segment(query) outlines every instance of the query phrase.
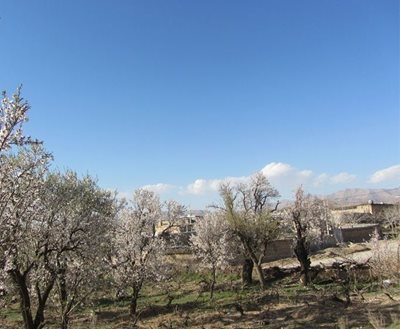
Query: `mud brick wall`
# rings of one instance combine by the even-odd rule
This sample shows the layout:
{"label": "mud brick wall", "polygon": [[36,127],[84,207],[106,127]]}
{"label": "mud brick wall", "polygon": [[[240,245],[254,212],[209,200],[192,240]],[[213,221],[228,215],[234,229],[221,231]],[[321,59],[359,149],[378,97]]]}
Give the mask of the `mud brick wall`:
{"label": "mud brick wall", "polygon": [[294,256],[293,251],[293,241],[290,239],[282,239],[280,240],[275,240],[270,243],[267,250],[266,257],[264,257],[263,261],[265,262],[277,260],[285,258],[293,257]]}
{"label": "mud brick wall", "polygon": [[374,234],[377,229],[379,235],[381,233],[379,225],[368,225],[370,226],[365,226],[357,227],[359,226],[338,228],[334,230],[334,235],[336,239],[339,243],[351,242],[356,243],[367,241],[369,241]]}

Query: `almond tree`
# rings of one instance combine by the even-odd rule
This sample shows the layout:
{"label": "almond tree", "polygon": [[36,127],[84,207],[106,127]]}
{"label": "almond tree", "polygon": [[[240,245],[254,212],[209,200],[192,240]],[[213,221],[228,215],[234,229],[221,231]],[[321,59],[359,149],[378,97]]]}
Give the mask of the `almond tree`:
{"label": "almond tree", "polygon": [[46,214],[46,220],[49,228],[48,235],[48,243],[53,252],[47,256],[47,267],[51,272],[56,274],[56,299],[60,312],[60,329],[68,328],[70,316],[74,309],[88,298],[102,283],[102,279],[106,271],[106,258],[110,251],[112,227],[116,208],[113,193],[102,190],[90,176],[86,176],[81,179],[73,172],[69,171],[63,174],[58,173],[52,174],[47,178],[42,200]]}
{"label": "almond tree", "polygon": [[0,173],[1,227],[0,233],[1,237],[1,253],[2,257],[0,267],[7,289],[19,296],[20,307],[25,329],[43,328],[44,324],[44,309],[54,284],[55,276],[46,270],[44,261],[48,254],[47,232],[48,228],[43,216],[43,209],[40,196],[44,188],[44,183],[50,156],[38,146],[33,146],[22,149],[15,155],[3,156],[3,161]]}
{"label": "almond tree", "polygon": [[301,281],[304,285],[308,285],[309,281],[309,270],[311,263],[309,256],[310,252],[310,243],[313,241],[321,241],[327,232],[330,219],[330,213],[329,209],[325,203],[319,199],[309,194],[305,194],[303,188],[299,187],[296,192],[294,205],[286,211],[286,218],[293,223],[294,237],[294,252],[300,264],[301,270]]}
{"label": "almond tree", "polygon": [[312,242],[317,243],[321,243],[328,232],[332,219],[330,210],[326,202],[310,194],[306,194],[301,186],[296,191],[295,201],[293,205],[283,210],[278,216],[283,223],[285,223],[289,231],[294,237],[294,253],[300,264],[301,278],[301,282],[307,286],[310,280],[309,275],[309,270],[311,265],[310,254],[310,246]]}
{"label": "almond tree", "polygon": [[[23,123],[27,121],[27,113],[29,106],[20,96],[20,87],[10,99],[4,92],[0,107],[0,279],[4,288],[13,291],[19,296],[21,312],[25,328],[41,328],[44,324],[44,306],[48,298],[54,282],[44,273],[33,277],[32,272],[39,273],[44,269],[38,261],[43,255],[43,223],[40,217],[41,212],[40,193],[43,188],[44,182],[51,156],[40,147],[38,142],[24,136],[22,129]],[[36,298],[33,306],[31,293],[35,294]],[[41,283],[35,280],[40,277]]]}
{"label": "almond tree", "polygon": [[217,269],[225,267],[233,257],[233,239],[227,222],[224,217],[224,213],[220,211],[206,213],[203,219],[196,221],[194,228],[195,233],[191,238],[191,242],[193,246],[195,254],[201,261],[201,264],[206,268],[211,268],[210,300],[212,299],[216,282],[216,273]]}
{"label": "almond tree", "polygon": [[22,127],[24,122],[28,121],[27,112],[29,109],[29,105],[21,96],[21,87],[15,92],[10,99],[5,92],[3,92],[0,107],[0,154],[10,149],[14,145],[23,145],[34,142],[32,139],[23,135]]}
{"label": "almond tree", "polygon": [[[165,243],[163,237],[165,232],[174,225],[177,219],[182,217],[185,209],[177,203],[172,201],[165,204],[161,203],[158,196],[153,192],[142,189],[138,189],[134,193],[132,201],[120,212],[115,232],[115,240],[114,244],[115,252],[112,262],[114,270],[114,275],[115,281],[119,288],[127,293],[130,299],[130,315],[131,323],[134,324],[138,321],[137,308],[137,302],[144,283],[154,280],[159,280],[164,277],[165,269],[163,258],[165,247]],[[170,224],[163,231],[157,234],[155,228],[162,219]]]}
{"label": "almond tree", "polygon": [[44,312],[54,287],[58,287],[56,299],[60,306],[60,325],[63,329],[68,327],[69,316],[75,307],[85,299],[97,287],[96,283],[104,272],[104,264],[105,252],[110,244],[109,234],[114,212],[114,197],[108,192],[102,191],[89,176],[79,180],[75,173],[69,172],[64,175],[58,174],[48,174],[47,169],[49,158],[38,145],[22,150],[16,156],[8,156],[9,162],[4,168],[9,168],[6,174],[1,189],[2,200],[7,203],[2,209],[3,226],[1,249],[3,278],[7,279],[8,290],[18,294],[25,329],[33,329],[42,328],[46,325]]}
{"label": "almond tree", "polygon": [[259,279],[261,288],[265,289],[265,278],[261,267],[263,260],[267,253],[269,243],[279,235],[279,224],[275,217],[271,214],[277,209],[279,202],[272,209],[270,201],[276,198],[280,195],[277,190],[273,188],[265,176],[260,172],[251,177],[248,183],[239,184],[232,186],[229,184],[222,184],[220,188],[220,194],[224,203],[223,209],[225,213],[225,217],[231,229],[240,241],[247,259],[243,265],[247,266],[251,264],[250,268],[242,274],[242,279],[244,274],[251,278],[251,272],[254,265]]}
{"label": "almond tree", "polygon": [[313,234],[315,240],[321,243],[325,240],[324,239],[329,233],[330,228],[333,226],[333,220],[332,216],[331,211],[326,201],[319,198],[315,196],[309,195],[307,197],[307,203],[309,210],[308,221],[309,219],[311,230],[311,234]]}
{"label": "almond tree", "polygon": [[300,264],[301,270],[301,282],[306,286],[309,282],[309,270],[311,263],[309,256],[309,241],[307,238],[308,228],[308,224],[306,220],[308,213],[308,208],[306,205],[304,192],[301,186],[296,192],[296,196],[295,203],[291,210],[291,214],[293,223],[295,228],[294,252]]}
{"label": "almond tree", "polygon": [[72,310],[94,287],[93,283],[98,276],[100,270],[104,268],[100,263],[102,251],[107,243],[105,238],[113,201],[109,193],[100,190],[90,177],[79,180],[74,173],[48,175],[48,168],[52,157],[35,141],[22,135],[22,125],[27,119],[28,104],[22,99],[19,90],[9,99],[4,93],[0,109],[0,280],[5,289],[19,297],[21,313],[25,329],[36,329],[45,327],[45,308],[56,284],[61,308],[62,318],[61,325],[64,329],[67,325],[68,316]]}
{"label": "almond tree", "polygon": [[[0,107],[0,246],[4,245],[4,240],[8,235],[7,227],[9,227],[8,222],[10,218],[7,213],[8,208],[11,207],[13,192],[18,189],[22,194],[22,182],[29,182],[32,178],[32,173],[42,160],[47,162],[51,155],[42,153],[43,157],[39,156],[35,159],[33,153],[39,154],[38,148],[30,152],[28,147],[21,150],[18,156],[14,156],[23,145],[34,144],[31,138],[23,135],[22,125],[28,120],[27,113],[29,106],[27,102],[20,95],[21,87],[15,92],[10,99],[5,92],[3,92]],[[31,190],[35,188],[35,185],[24,184]],[[0,264],[5,260],[0,257]],[[12,148],[17,146],[17,150]]]}
{"label": "almond tree", "polygon": [[[326,201],[313,195],[304,193],[303,190],[302,203],[302,207],[307,209],[306,216],[307,229],[308,240],[313,243],[320,244],[329,233],[330,228],[335,225],[333,224],[334,220],[330,209]],[[284,224],[288,234],[293,233],[294,226],[292,216],[292,214],[295,204],[294,202],[293,206],[285,208],[278,212],[277,215]]]}

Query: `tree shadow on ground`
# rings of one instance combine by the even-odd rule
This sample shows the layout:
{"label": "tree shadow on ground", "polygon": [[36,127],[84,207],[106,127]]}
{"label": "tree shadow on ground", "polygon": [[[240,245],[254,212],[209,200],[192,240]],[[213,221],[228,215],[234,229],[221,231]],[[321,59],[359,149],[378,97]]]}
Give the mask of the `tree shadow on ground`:
{"label": "tree shadow on ground", "polygon": [[340,323],[345,323],[347,328],[370,325],[372,316],[372,320],[380,321],[388,325],[393,322],[396,314],[400,313],[400,303],[393,303],[385,305],[380,302],[366,304],[360,301],[353,301],[348,307],[343,303],[334,300],[330,297],[319,298],[315,297],[308,302],[299,300],[296,304],[292,304],[279,302],[268,302],[258,305],[257,309],[248,308],[244,305],[245,310],[242,316],[239,312],[232,310],[221,310],[205,314],[194,319],[190,319],[188,327],[209,328],[271,328],[275,329],[282,328],[338,328]]}

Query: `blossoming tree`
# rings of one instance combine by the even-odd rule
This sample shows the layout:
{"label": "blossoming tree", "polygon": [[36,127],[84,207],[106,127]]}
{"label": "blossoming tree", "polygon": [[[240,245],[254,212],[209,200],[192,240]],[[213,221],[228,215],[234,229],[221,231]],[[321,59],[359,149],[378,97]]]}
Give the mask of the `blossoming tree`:
{"label": "blossoming tree", "polygon": [[198,220],[194,225],[195,234],[191,238],[191,242],[193,246],[195,254],[201,261],[202,266],[211,270],[210,298],[212,299],[216,282],[216,273],[217,269],[222,268],[229,264],[229,261],[233,260],[233,238],[229,226],[224,217],[224,213],[220,211],[206,213],[203,219]]}
{"label": "blossoming tree", "polygon": [[279,221],[271,214],[276,210],[279,202],[272,208],[271,201],[279,196],[278,190],[274,189],[265,176],[260,172],[251,177],[249,182],[234,185],[226,184],[222,184],[220,188],[220,194],[223,200],[224,204],[222,208],[225,213],[225,217],[232,231],[240,241],[246,256],[242,277],[244,283],[251,283],[251,273],[254,265],[258,276],[261,288],[265,288],[265,281],[261,266],[264,258],[268,250],[268,246],[271,240],[275,239],[279,233]]}
{"label": "blossoming tree", "polygon": [[55,273],[56,292],[54,299],[59,307],[61,329],[68,328],[70,316],[74,309],[88,298],[104,282],[103,278],[107,272],[107,257],[110,253],[112,228],[116,210],[115,196],[110,192],[101,189],[89,175],[80,179],[75,172],[69,171],[64,174],[58,173],[50,174],[46,180],[45,189],[42,197],[49,233],[49,243],[53,252],[48,255],[47,267],[51,273]]}
{"label": "blossoming tree", "polygon": [[[130,299],[130,316],[132,325],[138,320],[137,311],[137,301],[144,283],[153,280],[159,280],[163,278],[165,274],[165,264],[163,258],[165,248],[164,233],[176,223],[184,214],[184,207],[173,201],[162,204],[155,193],[144,189],[139,189],[134,192],[132,200],[120,213],[115,232],[115,253],[112,261],[115,281],[119,288],[127,293]],[[162,220],[169,223],[162,232],[156,233],[156,225]]]}

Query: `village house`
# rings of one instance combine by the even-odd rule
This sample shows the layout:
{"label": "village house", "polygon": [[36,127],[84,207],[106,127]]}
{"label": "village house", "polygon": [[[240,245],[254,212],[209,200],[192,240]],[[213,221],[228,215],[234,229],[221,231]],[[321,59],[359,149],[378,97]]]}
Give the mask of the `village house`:
{"label": "village house", "polygon": [[183,217],[176,219],[176,223],[171,226],[170,222],[166,220],[162,220],[155,226],[156,234],[159,234],[167,229],[166,233],[168,237],[167,240],[169,240],[171,247],[178,246],[188,246],[190,237],[194,232],[193,226],[196,221],[201,220],[204,216],[204,211],[196,210],[191,211]]}
{"label": "village house", "polygon": [[383,214],[386,210],[391,209],[396,205],[381,202],[377,203],[372,200],[369,200],[368,203],[364,204],[337,207],[332,210],[332,215],[335,216],[339,216],[343,214],[371,214],[369,215],[379,216]]}

